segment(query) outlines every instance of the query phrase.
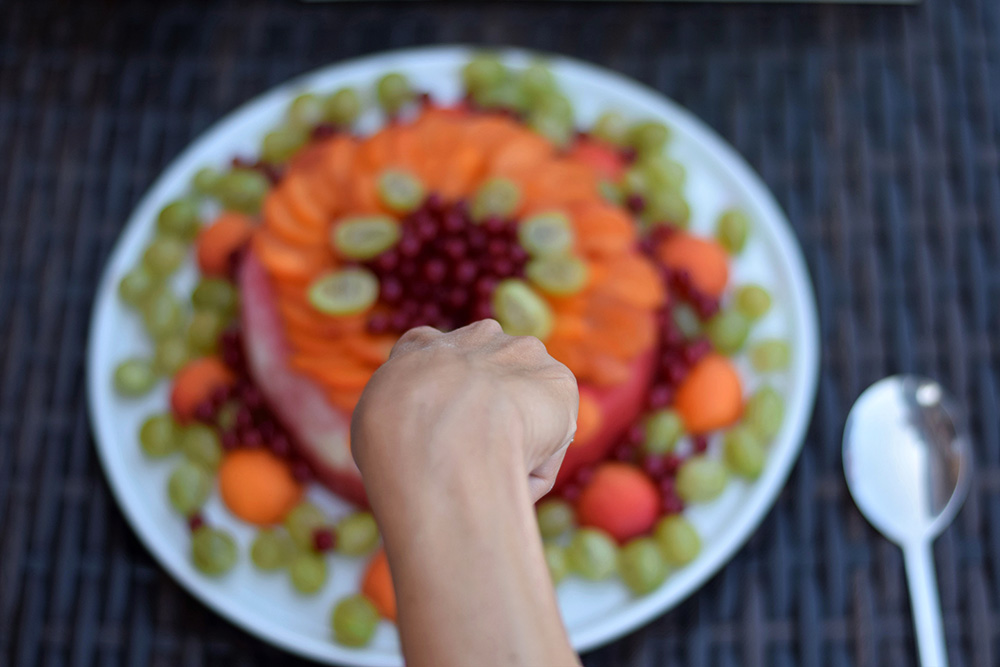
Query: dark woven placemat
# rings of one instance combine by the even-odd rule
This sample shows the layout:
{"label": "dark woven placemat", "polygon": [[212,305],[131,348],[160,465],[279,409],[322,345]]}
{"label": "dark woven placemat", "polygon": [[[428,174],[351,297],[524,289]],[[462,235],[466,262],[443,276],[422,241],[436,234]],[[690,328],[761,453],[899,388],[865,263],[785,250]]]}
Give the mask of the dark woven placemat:
{"label": "dark woven placemat", "polygon": [[513,44],[566,53],[612,67],[664,91],[717,129],[757,168],[789,215],[810,264],[822,316],[823,368],[815,414],[799,464],[779,501],[748,546],[697,595],[649,626],[584,658],[588,665],[910,665],[916,660],[901,556],[859,516],[846,492],[840,466],[840,441],[846,410],[864,387],[885,374],[910,370],[938,377],[969,407],[979,470],[966,508],[937,544],[936,557],[952,665],[1000,665],[1000,358],[1000,6],[993,0],[929,0],[914,8],[620,4],[389,5],[309,5],[247,1],[205,6],[196,2],[151,8],[142,3],[64,4],[36,0],[0,6],[0,665],[260,665],[295,662],[217,618],[178,587],[137,543],[113,502],[96,460],[85,412],[83,354],[92,294],[103,264],[131,208],[166,163],[215,119],[272,85],[312,67],[388,48],[433,43]]}

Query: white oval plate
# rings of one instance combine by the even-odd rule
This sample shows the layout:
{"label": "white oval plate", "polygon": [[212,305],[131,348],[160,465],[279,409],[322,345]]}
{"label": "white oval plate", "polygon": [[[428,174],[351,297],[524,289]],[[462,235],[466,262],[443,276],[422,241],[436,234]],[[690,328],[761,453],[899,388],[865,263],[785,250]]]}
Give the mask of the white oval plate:
{"label": "white oval plate", "polygon": [[[363,562],[333,556],[331,582],[313,598],[295,595],[285,575],[256,572],[245,555],[254,531],[230,516],[213,497],[205,511],[208,521],[232,529],[245,553],[235,570],[221,579],[207,579],[189,564],[187,528],[166,501],[165,482],[172,463],[144,460],[137,445],[137,430],[145,416],[167,408],[166,385],[139,401],[117,398],[110,382],[115,364],[128,355],[150,353],[139,319],[120,304],[115,289],[122,275],[139,260],[143,247],[152,234],[158,209],[185,191],[194,172],[205,165],[224,166],[233,155],[253,155],[262,135],[278,122],[288,102],[302,90],[329,91],[348,84],[369,91],[378,75],[393,69],[405,73],[417,87],[441,99],[456,99],[460,92],[459,70],[471,52],[466,48],[444,47],[392,52],[323,68],[280,86],[235,110],[199,138],[171,164],[139,203],[113,251],[96,296],[88,349],[88,399],[98,452],[115,497],[138,536],[163,567],[193,595],[242,628],[286,650],[323,662],[375,666],[402,664],[395,630],[383,622],[370,646],[356,651],[339,646],[330,639],[329,612],[336,599],[357,589]],[[752,337],[781,336],[793,344],[793,368],[772,381],[785,397],[788,412],[760,479],[750,484],[734,480],[719,500],[687,510],[703,537],[703,551],[693,563],[673,573],[659,590],[637,599],[618,581],[588,583],[570,578],[559,586],[559,602],[575,649],[585,651],[612,640],[659,616],[695,591],[734,555],[772,506],[800,450],[814,398],[818,368],[817,318],[809,277],[789,224],[765,186],[734,150],[691,114],[653,91],[612,72],[564,57],[551,57],[551,66],[585,126],[605,109],[618,109],[630,116],[659,118],[675,130],[671,153],[688,168],[687,194],[693,211],[692,229],[708,235],[716,216],[726,207],[740,205],[752,216],[754,230],[750,242],[732,268],[735,281],[763,283],[774,295],[775,307],[753,331]],[[334,514],[346,513],[348,506],[317,487],[309,494]],[[176,277],[176,288],[190,290],[196,276],[192,261]],[[532,55],[511,50],[505,54],[511,64],[525,64]],[[378,116],[373,110],[362,121],[362,128],[377,128]],[[752,377],[744,360],[740,361],[746,377]]]}

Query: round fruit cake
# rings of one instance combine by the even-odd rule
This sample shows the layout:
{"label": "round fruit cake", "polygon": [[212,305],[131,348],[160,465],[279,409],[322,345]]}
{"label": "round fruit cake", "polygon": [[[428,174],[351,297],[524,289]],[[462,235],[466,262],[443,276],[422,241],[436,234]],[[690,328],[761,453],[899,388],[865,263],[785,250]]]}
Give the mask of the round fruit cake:
{"label": "round fruit cake", "polygon": [[[782,419],[782,398],[766,384],[747,398],[732,356],[743,353],[752,324],[768,312],[772,298],[760,285],[730,286],[729,262],[748,242],[749,220],[736,208],[719,217],[714,239],[689,234],[684,166],[668,157],[670,131],[662,124],[609,111],[583,132],[551,73],[540,63],[515,71],[484,55],[464,67],[465,98],[448,104],[414,92],[403,75],[387,73],[375,85],[385,123],[365,137],[352,130],[363,106],[353,88],[296,97],[282,126],[264,136],[259,160],[236,159],[225,174],[208,167],[193,175],[193,193],[165,206],[143,259],[120,283],[120,297],[139,312],[156,348],[152,359],[125,359],[115,371],[114,383],[122,396],[142,395],[162,376],[171,377],[171,411],[148,418],[138,438],[151,459],[184,453],[168,482],[169,501],[192,527],[192,562],[207,575],[223,575],[237,562],[239,547],[227,530],[206,524],[200,509],[215,487],[233,515],[260,528],[249,555],[264,570],[286,570],[299,593],[315,594],[327,580],[327,552],[371,557],[359,594],[340,601],[331,616],[336,640],[355,647],[370,640],[377,618],[395,618],[395,603],[388,568],[350,449],[349,427],[352,411],[369,379],[404,332],[421,324],[447,331],[494,317],[508,334],[536,336],[579,379],[579,427],[550,496],[538,505],[539,526],[553,580],[571,574],[598,580],[617,572],[636,594],[648,593],[699,553],[699,537],[683,514],[686,504],[711,501],[721,493],[730,474],[756,478]],[[784,370],[791,352],[782,340],[758,340],[748,347],[749,364],[760,374]],[[335,521],[303,498],[304,487],[315,480],[360,509]],[[183,263],[192,242],[201,278],[186,309],[165,280]]]}

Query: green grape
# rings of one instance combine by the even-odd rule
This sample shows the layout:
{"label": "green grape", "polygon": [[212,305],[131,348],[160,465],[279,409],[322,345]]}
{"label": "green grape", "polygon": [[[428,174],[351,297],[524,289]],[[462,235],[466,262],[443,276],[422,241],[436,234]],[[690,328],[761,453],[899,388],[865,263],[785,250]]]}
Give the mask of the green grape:
{"label": "green grape", "polygon": [[322,556],[312,552],[299,552],[293,556],[289,566],[289,571],[293,587],[302,594],[313,594],[319,591],[325,583],[327,578],[327,565],[325,560]]}
{"label": "green grape", "polygon": [[225,319],[234,314],[238,308],[238,293],[233,284],[226,280],[217,278],[202,278],[193,291],[191,298],[192,305],[197,309],[218,311]]}
{"label": "green grape", "polygon": [[555,321],[550,305],[522,280],[510,278],[502,281],[496,287],[492,296],[492,308],[505,333],[516,336],[523,335],[534,336],[543,340],[551,333]]}
{"label": "green grape", "polygon": [[681,303],[675,303],[671,305],[671,315],[674,323],[685,338],[689,340],[694,339],[700,336],[702,332],[702,324],[700,319],[694,309],[687,304]]}
{"label": "green grape", "polygon": [[536,214],[524,220],[518,227],[518,234],[519,244],[530,254],[537,257],[550,257],[563,255],[569,251],[574,241],[574,233],[568,217],[564,213],[554,211]]}
{"label": "green grape", "polygon": [[155,371],[159,374],[168,377],[172,377],[190,360],[190,354],[184,337],[178,334],[174,334],[161,339],[156,343],[153,363]]}
{"label": "green grape", "polygon": [[120,363],[114,371],[113,382],[115,389],[119,395],[126,397],[138,397],[147,393],[155,386],[157,379],[152,363],[148,360],[136,358],[130,358]]}
{"label": "green grape", "polygon": [[658,189],[647,193],[645,197],[645,207],[642,213],[642,219],[648,223],[667,223],[685,230],[689,225],[691,212],[689,205],[683,195],[678,191],[666,189]]}
{"label": "green grape", "polygon": [[196,172],[192,180],[193,189],[198,193],[202,195],[212,195],[217,191],[222,175],[220,171],[211,167],[204,167]]}
{"label": "green grape", "polygon": [[175,468],[168,480],[168,496],[171,504],[177,512],[185,516],[189,516],[198,511],[207,499],[212,487],[212,477],[203,467],[190,461],[186,460]]}
{"label": "green grape", "polygon": [[147,418],[140,428],[139,435],[140,446],[144,454],[152,458],[162,458],[175,452],[178,445],[178,433],[179,427],[171,414],[159,414]]}
{"label": "green grape", "polygon": [[656,542],[650,538],[638,538],[625,545],[619,552],[618,566],[620,575],[625,584],[637,595],[643,595],[651,592],[657,588],[665,581],[669,571],[667,564]]}
{"label": "green grape", "polygon": [[262,140],[260,157],[265,162],[278,164],[286,162],[300,150],[308,141],[308,135],[305,129],[298,127],[287,127],[273,130],[267,133]]}
{"label": "green grape", "polygon": [[684,426],[681,417],[674,409],[661,409],[652,413],[646,421],[645,436],[643,447],[646,453],[654,455],[661,455],[673,451],[677,442],[684,433]]}
{"label": "green grape", "polygon": [[326,98],[324,104],[326,120],[339,126],[346,127],[352,125],[361,113],[361,102],[360,97],[355,89],[347,87],[338,90]]}
{"label": "green grape", "polygon": [[224,574],[234,567],[238,558],[238,552],[235,540],[229,533],[224,530],[201,525],[193,534],[191,540],[191,557],[196,568],[204,574],[211,576],[219,576]]}
{"label": "green grape", "polygon": [[538,524],[542,537],[547,539],[560,536],[572,528],[575,523],[575,514],[572,506],[564,500],[557,498],[540,501],[536,509]]}
{"label": "green grape", "polygon": [[321,313],[336,316],[350,315],[360,313],[371,307],[378,298],[379,288],[378,278],[368,269],[361,267],[352,267],[328,273],[313,282],[308,289],[307,298],[314,309]]}
{"label": "green grape", "polygon": [[685,518],[678,514],[663,517],[658,523],[655,530],[655,538],[668,564],[675,567],[684,565],[692,561],[698,554],[701,548],[701,540],[694,526]]}
{"label": "green grape", "polygon": [[480,222],[489,217],[507,218],[515,213],[521,201],[522,194],[520,188],[512,180],[497,177],[489,179],[481,185],[474,195],[470,209],[470,213],[475,221]]}
{"label": "green grape", "polygon": [[389,169],[381,173],[378,179],[377,188],[380,200],[391,210],[398,213],[408,213],[419,207],[426,195],[425,188],[419,179],[409,172],[397,169]]}
{"label": "green grape", "polygon": [[165,206],[158,215],[157,222],[157,230],[159,234],[169,237],[173,237],[185,242],[190,242],[196,237],[201,226],[198,203],[192,199],[187,198],[177,200]]}
{"label": "green grape", "polygon": [[222,176],[218,185],[218,196],[225,209],[251,214],[258,212],[270,187],[268,179],[257,170],[244,168],[236,168]]}
{"label": "green grape", "polygon": [[151,292],[160,287],[161,281],[152,275],[144,265],[140,264],[127,273],[120,282],[118,293],[123,302],[134,308],[142,305],[145,299]]}
{"label": "green grape", "polygon": [[534,110],[543,115],[551,117],[560,121],[570,127],[573,127],[575,114],[570,100],[564,95],[558,92],[553,91],[535,100]]}
{"label": "green grape", "polygon": [[192,317],[187,331],[187,344],[193,352],[203,355],[214,353],[218,345],[218,340],[225,327],[225,322],[218,312],[210,310],[197,310]]}
{"label": "green grape", "polygon": [[749,353],[751,363],[755,370],[762,373],[780,371],[788,368],[791,358],[791,349],[787,342],[777,339],[761,340],[753,345]]}
{"label": "green grape", "polygon": [[175,272],[183,262],[186,253],[186,249],[183,243],[171,237],[160,237],[152,242],[145,251],[143,255],[143,264],[152,276],[164,278]]}
{"label": "green grape", "polygon": [[377,546],[379,538],[379,530],[373,515],[366,511],[360,511],[351,514],[340,520],[336,527],[336,551],[349,556],[359,556],[369,553]]}
{"label": "green grape", "polygon": [[747,239],[750,224],[746,213],[738,209],[730,209],[721,214],[717,222],[716,233],[717,240],[732,254],[739,254],[744,247]]}
{"label": "green grape", "polygon": [[357,594],[341,599],[334,608],[331,618],[331,623],[335,640],[340,644],[351,647],[362,647],[367,645],[373,637],[380,619],[378,611],[372,603],[363,594]]}
{"label": "green grape", "polygon": [[287,115],[290,125],[299,129],[307,131],[323,121],[325,113],[325,106],[323,100],[313,93],[305,93],[296,97],[288,107]]}
{"label": "green grape", "polygon": [[503,82],[508,76],[507,70],[499,58],[490,54],[477,54],[462,68],[462,78],[466,89],[473,94],[480,91],[496,86]]}
{"label": "green grape", "polygon": [[684,186],[686,179],[686,169],[681,163],[661,155],[645,157],[634,166],[642,173],[646,183],[657,189],[666,189],[680,192]]}
{"label": "green grape", "polygon": [[769,310],[771,306],[771,296],[763,287],[753,284],[749,284],[743,286],[738,289],[734,297],[735,308],[744,315],[749,321],[756,321],[765,315]]}
{"label": "green grape", "polygon": [[221,462],[223,452],[219,436],[215,430],[208,425],[195,423],[184,428],[180,435],[180,446],[186,457],[191,461],[210,471],[215,471]]}
{"label": "green grape", "polygon": [[529,101],[538,100],[552,94],[556,89],[556,80],[550,69],[540,62],[534,62],[521,72],[519,78],[519,86],[524,97]]}
{"label": "green grape", "polygon": [[251,560],[256,567],[265,571],[273,571],[286,567],[290,561],[295,549],[294,544],[285,532],[279,529],[272,528],[259,531],[251,546]]}
{"label": "green grape", "polygon": [[572,538],[566,550],[567,562],[571,571],[587,579],[598,580],[609,578],[617,569],[617,546],[612,538],[602,531],[592,528],[582,528]]}
{"label": "green grape", "polygon": [[525,268],[525,276],[544,293],[556,296],[567,296],[578,293],[586,286],[589,274],[586,263],[574,256],[563,256],[534,259],[529,261]]}
{"label": "green grape", "polygon": [[568,147],[575,135],[575,128],[571,122],[551,113],[547,113],[540,109],[535,109],[528,115],[527,124],[533,131],[549,140],[556,148],[564,148]]}
{"label": "green grape", "polygon": [[473,99],[478,106],[487,109],[512,109],[520,112],[528,108],[529,100],[524,91],[514,79],[507,79],[496,85],[479,90],[473,93]]}
{"label": "green grape", "polygon": [[768,443],[775,437],[780,429],[784,415],[784,400],[776,390],[769,386],[762,386],[748,400],[745,407],[743,419],[744,423],[757,434],[763,442]]}
{"label": "green grape", "polygon": [[738,425],[727,432],[723,438],[723,455],[728,468],[735,474],[751,479],[756,479],[763,469],[766,454],[763,447],[755,431],[746,426]]}
{"label": "green grape", "polygon": [[628,127],[628,123],[623,114],[616,111],[608,111],[601,114],[596,121],[591,130],[592,135],[601,140],[616,146],[623,146],[627,143]]}
{"label": "green grape", "polygon": [[393,72],[385,75],[378,79],[376,86],[377,96],[379,103],[388,114],[392,115],[396,113],[408,102],[413,98],[413,92],[409,82],[402,74]]}
{"label": "green grape", "polygon": [[143,319],[146,330],[154,340],[160,340],[172,334],[180,332],[185,325],[184,316],[180,303],[168,287],[164,286],[150,294],[143,305]]}
{"label": "green grape", "polygon": [[612,204],[621,205],[624,201],[624,193],[622,188],[617,184],[608,180],[601,180],[598,185],[599,193],[604,200]]}
{"label": "green grape", "polygon": [[692,456],[684,461],[679,468],[676,479],[676,491],[680,498],[687,503],[707,502],[719,496],[725,488],[728,481],[728,475],[725,467],[720,461],[702,456]]}
{"label": "green grape", "polygon": [[713,316],[706,324],[705,329],[710,340],[717,351],[727,355],[732,355],[741,348],[746,340],[749,330],[749,324],[745,316],[736,309],[725,309]]}
{"label": "green grape", "polygon": [[569,565],[567,561],[566,549],[562,546],[551,542],[548,542],[543,545],[544,554],[549,571],[553,584],[557,584],[565,578],[569,571]]}
{"label": "green grape", "polygon": [[379,255],[395,245],[399,240],[401,235],[400,224],[391,217],[383,215],[364,215],[342,219],[334,228],[331,235],[332,245],[339,254],[345,258],[361,260],[369,260]]}
{"label": "green grape", "polygon": [[290,511],[284,521],[284,525],[294,543],[302,550],[310,551],[314,549],[314,532],[329,525],[328,519],[318,507],[308,502],[302,502]]}
{"label": "green grape", "polygon": [[670,131],[664,124],[654,121],[643,121],[632,125],[628,132],[627,139],[629,145],[642,157],[662,154],[670,138]]}

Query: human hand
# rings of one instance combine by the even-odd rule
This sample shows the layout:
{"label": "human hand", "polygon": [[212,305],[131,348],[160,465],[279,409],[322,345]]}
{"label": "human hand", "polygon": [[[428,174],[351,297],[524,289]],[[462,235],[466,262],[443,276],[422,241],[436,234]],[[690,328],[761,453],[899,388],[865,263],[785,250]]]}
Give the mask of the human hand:
{"label": "human hand", "polygon": [[[398,484],[401,477],[416,479],[437,479],[449,473],[470,474],[480,471],[526,476],[532,501],[550,491],[564,454],[575,433],[579,397],[575,378],[567,368],[548,355],[543,344],[536,338],[505,335],[495,320],[484,320],[446,334],[425,326],[410,331],[400,338],[386,363],[371,378],[353,416],[351,438],[353,455],[368,485],[381,483]],[[377,469],[378,475],[366,474]]]}

